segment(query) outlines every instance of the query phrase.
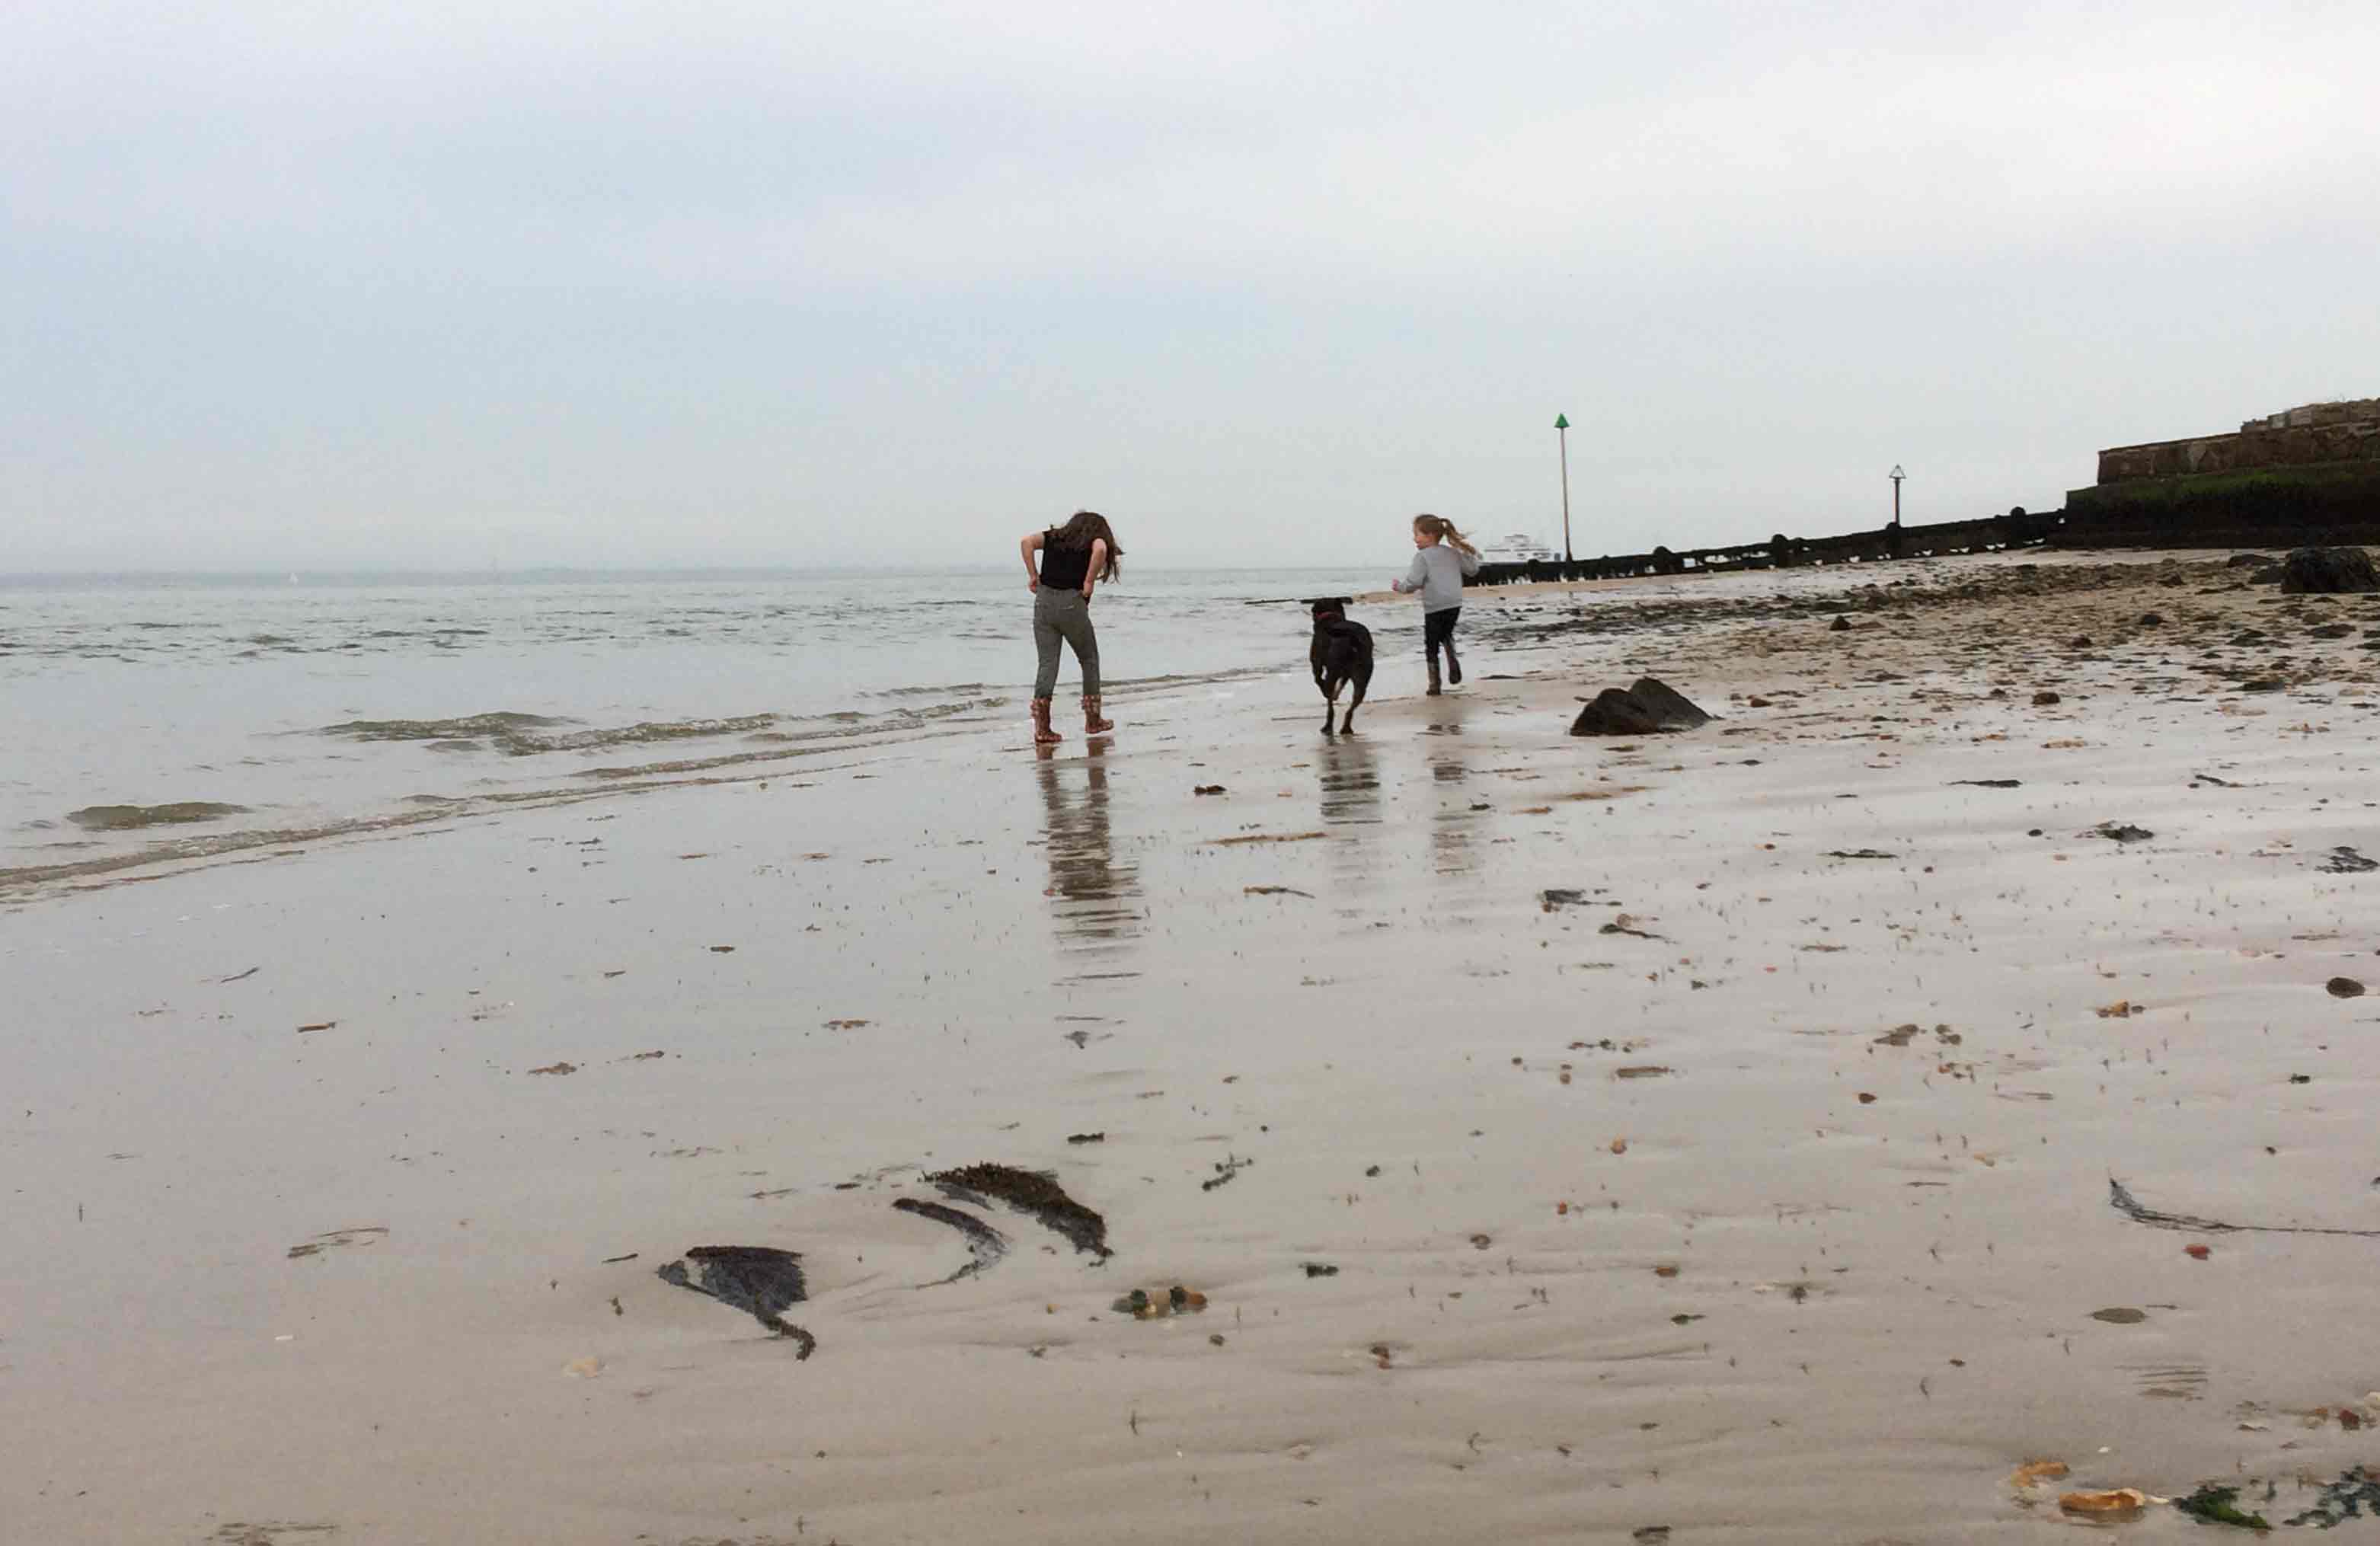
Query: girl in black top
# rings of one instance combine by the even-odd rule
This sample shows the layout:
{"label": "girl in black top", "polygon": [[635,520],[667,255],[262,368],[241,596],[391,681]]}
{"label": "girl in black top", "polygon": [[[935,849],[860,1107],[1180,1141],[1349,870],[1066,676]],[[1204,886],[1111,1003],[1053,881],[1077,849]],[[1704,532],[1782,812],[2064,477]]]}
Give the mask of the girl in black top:
{"label": "girl in black top", "polygon": [[1097,584],[1118,577],[1121,549],[1106,518],[1096,512],[1079,511],[1063,526],[1026,534],[1019,546],[1028,578],[1028,590],[1035,593],[1034,627],[1038,666],[1031,709],[1037,746],[1055,745],[1063,737],[1050,726],[1051,700],[1059,670],[1061,639],[1072,647],[1082,675],[1086,735],[1099,735],[1114,727],[1100,716],[1100,684],[1098,645],[1087,608]]}

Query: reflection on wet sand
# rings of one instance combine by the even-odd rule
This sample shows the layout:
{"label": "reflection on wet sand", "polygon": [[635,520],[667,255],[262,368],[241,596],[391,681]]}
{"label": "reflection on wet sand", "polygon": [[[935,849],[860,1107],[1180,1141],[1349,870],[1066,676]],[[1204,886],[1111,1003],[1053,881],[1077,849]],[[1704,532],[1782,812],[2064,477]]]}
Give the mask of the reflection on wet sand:
{"label": "reflection on wet sand", "polygon": [[1316,762],[1319,789],[1319,818],[1325,827],[1380,824],[1380,784],[1374,749],[1369,741],[1357,736],[1342,736],[1326,742]]}
{"label": "reflection on wet sand", "polygon": [[1472,845],[1479,814],[1471,808],[1478,802],[1470,788],[1461,711],[1435,715],[1433,723],[1425,727],[1425,754],[1437,796],[1431,828],[1432,869],[1439,875],[1467,873],[1476,862]]}
{"label": "reflection on wet sand", "polygon": [[1105,742],[1093,741],[1080,759],[1059,760],[1045,748],[1036,768],[1045,810],[1045,849],[1050,870],[1049,895],[1062,950],[1108,952],[1123,949],[1140,934],[1141,916],[1136,866],[1117,864],[1113,858]]}

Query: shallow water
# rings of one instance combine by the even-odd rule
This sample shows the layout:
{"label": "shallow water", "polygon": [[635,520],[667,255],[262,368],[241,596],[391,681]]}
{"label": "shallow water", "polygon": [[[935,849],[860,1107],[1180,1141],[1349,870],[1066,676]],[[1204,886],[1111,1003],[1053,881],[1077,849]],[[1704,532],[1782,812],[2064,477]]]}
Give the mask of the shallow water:
{"label": "shallow water", "polygon": [[[177,841],[207,848],[252,833],[288,841],[405,815],[425,803],[548,790],[593,771],[632,775],[665,754],[676,761],[911,732],[942,721],[1019,713],[1034,665],[1027,591],[1009,570],[921,573],[418,581],[70,580],[0,584],[0,718],[9,752],[0,762],[0,871],[116,859],[157,841],[160,817],[72,821],[77,810],[223,806]],[[1247,603],[1358,588],[1352,572],[1133,571],[1096,600],[1111,696],[1128,696],[1299,667],[1307,635],[1302,608]],[[1069,657],[1060,692],[1078,691]]]}

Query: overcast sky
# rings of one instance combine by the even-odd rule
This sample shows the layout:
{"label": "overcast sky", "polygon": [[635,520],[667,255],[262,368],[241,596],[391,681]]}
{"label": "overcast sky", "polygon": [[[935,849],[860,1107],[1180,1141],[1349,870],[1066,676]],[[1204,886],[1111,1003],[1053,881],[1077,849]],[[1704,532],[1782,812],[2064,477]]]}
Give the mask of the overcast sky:
{"label": "overcast sky", "polygon": [[2218,431],[2299,401],[2380,394],[2380,9],[2370,2],[2209,6],[1512,3],[1425,6],[723,4],[32,4],[12,7],[0,63],[0,568],[1009,562],[1017,532],[1088,505],[1110,514],[1128,552],[1165,565],[1396,559],[1412,512],[1560,540],[1554,415],[1568,413],[1574,547],[1585,554],[1821,533],[1884,519],[1898,461],[1911,522],[2057,505],[2106,444]]}

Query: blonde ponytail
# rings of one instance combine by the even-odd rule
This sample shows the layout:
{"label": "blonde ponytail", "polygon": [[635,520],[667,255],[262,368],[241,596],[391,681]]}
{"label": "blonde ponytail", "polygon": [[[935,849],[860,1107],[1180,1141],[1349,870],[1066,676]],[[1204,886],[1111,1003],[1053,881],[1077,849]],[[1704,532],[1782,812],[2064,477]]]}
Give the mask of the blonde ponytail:
{"label": "blonde ponytail", "polygon": [[1462,554],[1475,558],[1478,552],[1451,521],[1434,515],[1425,514],[1415,517],[1415,528],[1427,535],[1438,537],[1447,542]]}

